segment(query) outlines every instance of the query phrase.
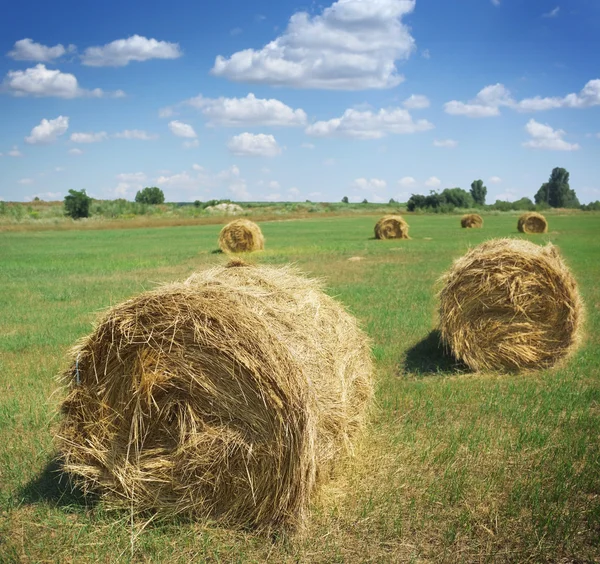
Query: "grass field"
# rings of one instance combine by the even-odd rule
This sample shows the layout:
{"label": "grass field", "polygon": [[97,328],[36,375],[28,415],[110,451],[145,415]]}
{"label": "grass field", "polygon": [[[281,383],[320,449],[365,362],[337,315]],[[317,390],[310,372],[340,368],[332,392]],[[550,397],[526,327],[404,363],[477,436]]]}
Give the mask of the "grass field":
{"label": "grass field", "polygon": [[360,320],[373,340],[377,371],[377,406],[356,457],[339,469],[313,506],[309,523],[303,535],[271,538],[219,528],[206,523],[130,521],[129,514],[109,512],[56,481],[52,438],[60,397],[54,377],[64,368],[67,348],[88,331],[98,311],[163,281],[179,279],[204,266],[226,260],[215,252],[219,225],[91,231],[0,232],[0,562],[362,562],[592,562],[600,559],[600,214],[578,214],[550,217],[550,234],[527,237],[536,242],[557,243],[579,282],[587,311],[585,345],[564,368],[526,375],[470,374],[440,352],[436,332],[436,280],[469,246],[495,236],[517,236],[515,215],[486,216],[484,230],[460,230],[458,216],[410,216],[411,241],[375,241],[371,235],[376,216],[322,218],[262,223],[267,249],[254,259],[267,264],[295,263],[306,273],[326,279],[329,293],[339,298]]}

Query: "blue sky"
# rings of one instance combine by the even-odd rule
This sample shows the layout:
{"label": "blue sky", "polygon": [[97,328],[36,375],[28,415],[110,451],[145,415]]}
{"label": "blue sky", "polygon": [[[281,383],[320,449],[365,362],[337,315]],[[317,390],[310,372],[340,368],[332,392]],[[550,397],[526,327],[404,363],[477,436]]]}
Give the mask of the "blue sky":
{"label": "blue sky", "polygon": [[482,178],[488,187],[488,202],[532,196],[556,166],[566,167],[581,202],[600,199],[600,64],[600,3],[595,0],[345,0],[332,3],[202,1],[155,3],[102,1],[26,2],[10,5],[0,22],[0,198],[9,201],[62,199],[69,189],[83,189],[97,198],[133,198],[137,190],[153,184],[162,188],[168,201],[191,201],[199,199],[338,201],[345,195],[356,201],[406,200],[411,194],[457,186],[468,189],[473,179]]}

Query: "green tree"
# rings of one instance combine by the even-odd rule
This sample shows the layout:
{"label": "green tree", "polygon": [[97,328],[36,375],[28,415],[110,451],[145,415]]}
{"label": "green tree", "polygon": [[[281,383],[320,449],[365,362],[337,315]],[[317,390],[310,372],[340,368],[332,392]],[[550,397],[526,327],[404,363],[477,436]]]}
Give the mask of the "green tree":
{"label": "green tree", "polygon": [[369,201],[365,198],[366,199],[363,199],[362,203],[365,204],[369,203],[367,202]]}
{"label": "green tree", "polygon": [[349,200],[347,196],[344,196],[341,201],[342,201],[342,203],[348,204],[349,202]]}
{"label": "green tree", "polygon": [[165,200],[163,191],[157,187],[146,187],[142,190],[137,192],[134,200],[138,203],[149,204],[162,204]]}
{"label": "green tree", "polygon": [[570,189],[569,184],[569,172],[563,168],[557,167],[553,169],[548,182],[544,183],[537,192],[534,197],[536,204],[546,204],[554,208],[575,208],[580,206],[579,202],[574,190]]}
{"label": "green tree", "polygon": [[476,205],[481,205],[481,206],[485,205],[485,200],[487,193],[487,188],[483,185],[483,181],[481,179],[472,181],[470,193]]}
{"label": "green tree", "polygon": [[442,203],[450,204],[452,206],[460,208],[469,208],[473,206],[473,199],[471,195],[466,191],[460,188],[456,187],[457,188],[448,188],[443,190],[441,194],[442,199]]}
{"label": "green tree", "polygon": [[392,205],[399,203],[393,198],[392,198],[389,200],[389,204]]}
{"label": "green tree", "polygon": [[69,190],[69,194],[64,199],[65,214],[75,219],[84,218],[89,217],[89,207],[92,200],[87,194],[85,190],[78,191],[74,190]]}

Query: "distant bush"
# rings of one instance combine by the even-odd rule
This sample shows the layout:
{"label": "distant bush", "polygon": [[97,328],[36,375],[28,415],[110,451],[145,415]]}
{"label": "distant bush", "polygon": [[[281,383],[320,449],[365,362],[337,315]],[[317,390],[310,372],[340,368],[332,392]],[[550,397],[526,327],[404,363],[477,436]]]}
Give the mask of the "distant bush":
{"label": "distant bush", "polygon": [[164,203],[165,199],[163,191],[157,187],[146,187],[142,190],[137,192],[134,200],[138,203],[154,205]]}
{"label": "distant bush", "polygon": [[600,211],[600,201],[596,201],[594,202],[590,202],[589,204],[585,204],[581,205],[581,209],[584,211]]}
{"label": "distant bush", "polygon": [[505,211],[534,211],[540,207],[534,204],[530,198],[524,197],[516,201],[512,202],[498,200],[493,204],[486,207],[490,210]]}
{"label": "distant bush", "polygon": [[78,191],[70,189],[68,194],[64,199],[65,214],[75,219],[85,218],[89,217],[89,209],[92,199],[87,195],[85,190]]}
{"label": "distant bush", "polygon": [[473,207],[474,201],[471,195],[461,188],[447,188],[440,192],[431,191],[427,196],[417,194],[413,194],[407,203],[407,210],[411,212],[419,209],[439,213],[451,212],[456,208],[462,208],[467,209]]}

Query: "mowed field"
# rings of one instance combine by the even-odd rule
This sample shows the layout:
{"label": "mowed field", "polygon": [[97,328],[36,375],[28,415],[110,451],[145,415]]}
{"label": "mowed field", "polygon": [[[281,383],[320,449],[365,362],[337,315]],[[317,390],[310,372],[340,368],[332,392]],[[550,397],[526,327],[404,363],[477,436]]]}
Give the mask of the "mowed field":
{"label": "mowed field", "polygon": [[[600,556],[600,214],[549,215],[549,234],[524,236],[516,232],[516,215],[486,216],[483,230],[461,230],[458,216],[410,216],[410,241],[378,241],[373,239],[374,216],[309,219],[261,223],[267,248],[250,259],[263,264],[295,264],[307,274],[325,279],[328,293],[338,298],[359,319],[372,340],[376,366],[376,404],[355,458],[342,464],[314,503],[306,530],[297,535],[276,534],[270,537],[222,528],[203,522],[131,520],[127,512],[109,512],[57,481],[52,438],[62,397],[55,378],[66,366],[66,350],[89,330],[98,312],[161,282],[186,278],[192,271],[227,260],[215,251],[219,225],[119,230],[0,233],[0,562],[545,562],[599,562]],[[471,246],[489,238],[506,236],[557,244],[580,285],[587,312],[584,345],[564,367],[526,375],[474,374],[457,365],[439,349],[436,330],[436,279]]]}

